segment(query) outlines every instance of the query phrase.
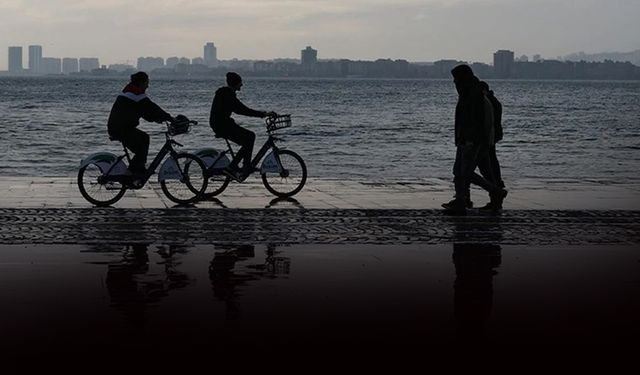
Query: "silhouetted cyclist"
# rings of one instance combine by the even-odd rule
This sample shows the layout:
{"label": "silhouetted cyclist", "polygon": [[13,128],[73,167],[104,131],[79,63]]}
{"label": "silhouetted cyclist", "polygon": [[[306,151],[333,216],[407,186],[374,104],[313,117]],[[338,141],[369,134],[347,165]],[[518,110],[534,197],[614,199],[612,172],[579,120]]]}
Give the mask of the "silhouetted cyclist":
{"label": "silhouetted cyclist", "polygon": [[146,170],[146,163],[149,146],[149,135],[138,128],[140,117],[150,122],[172,121],[173,117],[148,98],[145,92],[149,85],[149,76],[144,72],[138,72],[130,76],[130,81],[118,96],[113,104],[108,121],[108,133],[112,139],[121,141],[125,147],[134,153],[128,169],[135,174],[143,174]]}
{"label": "silhouetted cyclist", "polygon": [[[233,71],[226,74],[226,80],[227,86],[221,87],[216,91],[212,104],[210,116],[210,125],[217,136],[223,138],[227,139],[241,146],[239,150],[229,166],[225,169],[224,173],[236,179],[251,173],[251,160],[254,142],[255,142],[255,133],[238,125],[231,116],[232,113],[246,116],[263,118],[270,115],[274,115],[274,112],[259,111],[250,108],[243,104],[236,96],[236,92],[240,90],[243,84],[241,76]],[[243,160],[243,166],[241,170],[238,169],[238,165],[241,159]]]}

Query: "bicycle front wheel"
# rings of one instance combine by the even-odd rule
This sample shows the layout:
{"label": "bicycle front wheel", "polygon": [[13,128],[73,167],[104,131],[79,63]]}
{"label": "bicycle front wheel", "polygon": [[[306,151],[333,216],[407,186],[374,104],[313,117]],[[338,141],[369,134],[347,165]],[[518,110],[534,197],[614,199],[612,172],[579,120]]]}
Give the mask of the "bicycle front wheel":
{"label": "bicycle front wheel", "polygon": [[85,166],[80,169],[78,174],[77,183],[82,196],[89,202],[100,207],[112,205],[113,204],[122,198],[126,190],[126,186],[120,182],[113,181],[105,182],[99,181],[99,178],[103,177],[103,172],[97,165],[92,163]]}
{"label": "bicycle front wheel", "polygon": [[226,188],[229,185],[231,178],[225,175],[213,175],[209,177],[206,191],[204,194],[204,198],[210,199],[222,193]]}
{"label": "bicycle front wheel", "polygon": [[303,187],[306,182],[307,176],[307,169],[305,163],[299,155],[289,150],[279,150],[276,155],[282,168],[280,172],[267,172],[262,174],[262,180],[265,187],[269,192],[279,197],[290,197],[298,193]]}
{"label": "bicycle front wheel", "polygon": [[163,193],[172,201],[178,204],[187,204],[192,203],[201,198],[207,187],[207,179],[205,173],[205,165],[200,159],[190,154],[179,154],[174,158],[179,174],[173,178],[163,179],[160,183]]}

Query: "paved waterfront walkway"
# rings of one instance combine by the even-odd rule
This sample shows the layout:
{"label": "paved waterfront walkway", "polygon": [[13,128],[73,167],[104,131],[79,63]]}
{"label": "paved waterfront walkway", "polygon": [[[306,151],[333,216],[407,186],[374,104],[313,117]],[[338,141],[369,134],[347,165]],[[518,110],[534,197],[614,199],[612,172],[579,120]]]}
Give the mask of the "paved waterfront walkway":
{"label": "paved waterfront walkway", "polygon": [[[439,179],[382,179],[377,181],[310,178],[305,187],[293,200],[276,200],[264,187],[260,179],[252,177],[243,184],[232,183],[216,200],[196,203],[197,208],[244,208],[249,209],[272,208],[342,209],[440,209],[441,203],[451,199],[453,186],[450,181]],[[539,180],[523,179],[508,183],[509,194],[504,206],[508,210],[640,210],[640,183],[611,184],[606,181],[559,179]],[[37,178],[1,177],[0,182],[0,208],[87,208],[92,206],[83,199],[77,188],[75,178],[67,177],[41,177]],[[164,196],[156,182],[136,191],[127,191],[123,199],[115,204],[114,208],[171,208],[175,205]],[[476,206],[484,205],[489,199],[481,190],[475,187],[472,191],[472,198]]]}
{"label": "paved waterfront walkway", "polygon": [[[472,210],[465,216],[449,216],[440,209],[440,203],[451,198],[451,187],[448,182],[436,179],[381,181],[310,179],[304,190],[293,200],[274,200],[257,179],[242,185],[232,185],[215,201],[200,202],[190,207],[174,207],[155,185],[136,191],[128,191],[125,198],[110,208],[92,208],[79,194],[73,178],[3,178],[0,184],[3,194],[0,200],[0,244],[33,243],[89,243],[93,244],[152,243],[382,243],[388,244],[470,242],[540,245],[551,244],[603,244],[640,245],[640,185],[611,185],[595,181],[550,180],[546,181],[520,181],[511,185],[503,213],[493,214]],[[473,198],[477,205],[484,204],[486,198],[477,189]]]}

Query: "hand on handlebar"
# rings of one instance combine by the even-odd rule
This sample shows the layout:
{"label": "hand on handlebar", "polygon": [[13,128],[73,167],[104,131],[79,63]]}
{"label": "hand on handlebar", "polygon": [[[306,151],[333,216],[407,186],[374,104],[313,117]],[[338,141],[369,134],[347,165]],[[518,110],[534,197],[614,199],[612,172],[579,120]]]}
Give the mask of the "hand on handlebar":
{"label": "hand on handlebar", "polygon": [[270,112],[264,112],[265,117],[277,117],[278,115],[277,113],[273,111],[268,111]]}

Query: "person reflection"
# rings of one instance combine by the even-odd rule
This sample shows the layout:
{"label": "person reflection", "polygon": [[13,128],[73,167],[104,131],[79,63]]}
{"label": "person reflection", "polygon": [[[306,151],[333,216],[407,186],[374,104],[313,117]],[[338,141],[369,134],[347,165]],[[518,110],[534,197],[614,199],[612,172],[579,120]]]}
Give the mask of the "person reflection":
{"label": "person reflection", "polygon": [[482,230],[473,227],[477,221],[468,221],[464,218],[456,218],[454,224],[454,241],[460,241],[453,244],[453,253],[452,257],[456,275],[454,283],[454,310],[457,338],[464,343],[484,341],[487,337],[486,325],[491,315],[493,306],[493,279],[501,262],[501,245],[502,233],[499,216],[493,216],[487,218],[482,224]]}
{"label": "person reflection", "polygon": [[238,300],[241,295],[240,289],[249,282],[264,279],[274,279],[281,275],[288,275],[290,271],[290,258],[278,255],[275,244],[267,244],[264,263],[245,264],[241,269],[238,264],[255,257],[255,247],[251,245],[241,245],[237,246],[221,245],[216,246],[220,251],[216,251],[209,267],[209,275],[212,286],[214,297],[220,301],[224,302],[226,307],[225,314],[226,319],[231,320],[238,319],[242,316]]}
{"label": "person reflection", "polygon": [[226,306],[225,315],[227,320],[234,320],[240,318],[240,310],[237,299],[241,295],[236,288],[250,280],[254,280],[255,276],[237,273],[235,269],[236,263],[255,256],[254,245],[242,245],[235,247],[219,246],[222,250],[215,253],[209,267],[209,275],[215,297],[219,300],[224,302]]}
{"label": "person reflection", "polygon": [[187,287],[191,282],[187,275],[175,269],[180,263],[174,259],[174,253],[184,253],[186,248],[178,246],[159,246],[158,254],[164,259],[157,264],[163,266],[163,270],[159,272],[150,271],[148,248],[149,244],[132,244],[126,245],[121,261],[109,264],[106,279],[106,285],[112,306],[123,314],[128,322],[138,329],[143,329],[146,322],[146,312],[155,305],[172,290]]}
{"label": "person reflection", "polygon": [[501,245],[477,243],[461,243],[453,245],[453,261],[455,268],[456,276],[454,284],[454,309],[457,331],[457,336],[465,342],[480,341],[486,338],[486,324],[491,315],[493,302],[493,276],[498,272],[494,270],[501,264]]}

